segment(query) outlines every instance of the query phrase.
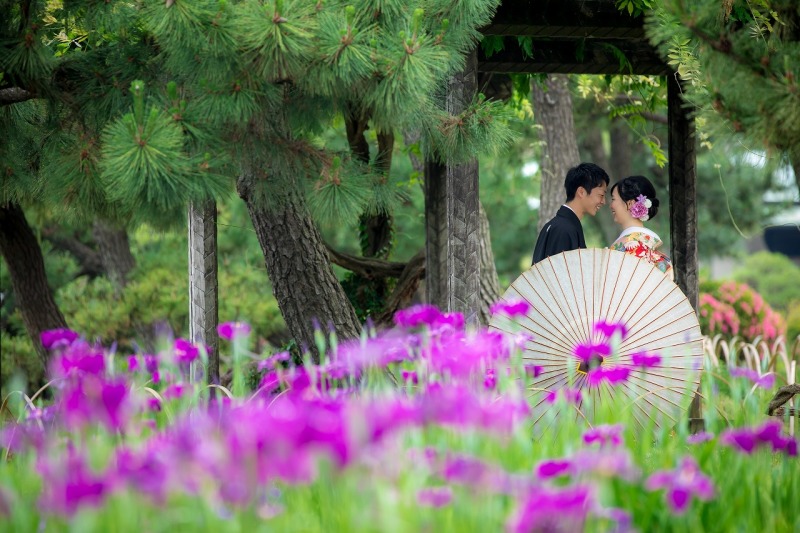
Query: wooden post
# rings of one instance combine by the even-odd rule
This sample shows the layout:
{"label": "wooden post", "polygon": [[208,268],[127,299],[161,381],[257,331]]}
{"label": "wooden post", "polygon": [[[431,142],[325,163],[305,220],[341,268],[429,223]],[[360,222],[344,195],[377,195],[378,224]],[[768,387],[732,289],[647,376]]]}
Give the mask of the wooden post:
{"label": "wooden post", "polygon": [[207,380],[208,384],[219,384],[220,377],[218,345],[219,339],[217,331],[218,319],[217,237],[217,217],[216,204],[212,201],[190,206],[188,210],[189,298],[190,341],[205,346],[208,352]]}
{"label": "wooden post", "polygon": [[[696,159],[695,140],[695,125],[682,99],[682,84],[677,75],[673,73],[667,76],[668,93],[669,167],[670,216],[671,230],[671,256],[675,273],[675,281],[687,297],[693,308],[697,311],[699,298],[697,255]],[[699,393],[694,396],[690,409],[689,429],[692,434],[705,430]]]}
{"label": "wooden post", "polygon": [[[466,163],[455,165],[427,162],[425,166],[426,236],[426,280],[427,300],[445,311],[455,311],[463,313],[467,324],[478,325],[480,318],[480,266],[478,165],[477,158]],[[448,82],[446,108],[449,113],[455,115],[460,113],[469,105],[477,91],[477,54],[474,50],[468,57],[464,71],[453,76]]]}

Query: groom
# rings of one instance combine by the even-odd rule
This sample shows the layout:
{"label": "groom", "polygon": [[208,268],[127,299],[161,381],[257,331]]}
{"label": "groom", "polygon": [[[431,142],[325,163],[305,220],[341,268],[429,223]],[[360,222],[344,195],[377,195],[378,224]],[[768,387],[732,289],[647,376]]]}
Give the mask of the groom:
{"label": "groom", "polygon": [[539,234],[535,247],[532,264],[535,264],[548,257],[562,252],[586,247],[581,221],[585,213],[594,216],[605,203],[606,190],[609,183],[609,175],[600,167],[592,163],[582,163],[568,170],[564,184],[566,193],[566,202],[558,211],[555,217],[546,223]]}

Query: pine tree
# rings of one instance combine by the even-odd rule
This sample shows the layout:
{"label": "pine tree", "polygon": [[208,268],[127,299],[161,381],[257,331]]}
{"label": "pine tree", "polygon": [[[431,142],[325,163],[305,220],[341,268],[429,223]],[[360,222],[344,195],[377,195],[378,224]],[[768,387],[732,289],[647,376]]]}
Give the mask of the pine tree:
{"label": "pine tree", "polygon": [[[745,135],[754,145],[789,154],[796,169],[800,170],[800,93],[798,89],[798,66],[800,62],[800,8],[795,0],[732,0],[721,2],[714,0],[663,0],[650,18],[647,30],[652,41],[659,46],[663,54],[689,86],[687,98],[698,107],[700,116],[706,118],[715,116],[718,135]],[[800,172],[796,173],[800,187]]]}
{"label": "pine tree", "polygon": [[[48,162],[37,169],[36,177],[53,196],[75,190],[89,199],[98,189],[120,218],[166,224],[190,202],[200,202],[230,194],[234,186],[249,208],[274,290],[289,329],[297,341],[314,352],[313,319],[344,337],[357,335],[360,325],[330,267],[327,253],[309,211],[309,199],[331,212],[363,214],[379,204],[381,175],[348,153],[335,153],[321,144],[319,134],[337,114],[353,113],[383,135],[411,126],[423,132],[425,152],[439,160],[462,161],[507,139],[495,105],[478,99],[458,117],[449,117],[440,104],[445,80],[464,66],[464,53],[474,46],[478,28],[489,20],[497,0],[374,0],[314,2],[308,0],[242,1],[208,0],[145,0],[139,3],[78,0],[60,4],[32,0],[13,5],[3,27],[1,100],[6,105],[33,97],[45,101],[49,116],[58,118],[59,141],[46,140],[38,152]],[[16,169],[25,158],[11,153],[5,167],[12,182],[27,182]]]}

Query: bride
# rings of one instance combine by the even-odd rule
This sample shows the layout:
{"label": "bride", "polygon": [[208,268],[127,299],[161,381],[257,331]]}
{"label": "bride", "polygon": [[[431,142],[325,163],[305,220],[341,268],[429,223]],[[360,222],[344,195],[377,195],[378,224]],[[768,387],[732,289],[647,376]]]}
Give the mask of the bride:
{"label": "bride", "polygon": [[659,201],[656,197],[655,188],[649,180],[642,176],[630,176],[614,184],[611,189],[612,200],[610,206],[614,220],[622,229],[621,235],[611,244],[610,249],[626,252],[648,261],[674,280],[674,274],[671,263],[668,257],[658,249],[663,243],[657,234],[651,230],[644,227],[644,223],[654,217],[658,211]]}

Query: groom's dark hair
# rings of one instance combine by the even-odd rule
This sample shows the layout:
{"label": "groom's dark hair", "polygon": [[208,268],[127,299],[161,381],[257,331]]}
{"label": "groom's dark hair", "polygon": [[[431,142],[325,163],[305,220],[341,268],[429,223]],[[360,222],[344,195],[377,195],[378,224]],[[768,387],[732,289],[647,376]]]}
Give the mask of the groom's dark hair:
{"label": "groom's dark hair", "polygon": [[570,169],[567,173],[564,184],[566,193],[566,201],[568,202],[574,199],[578,188],[583,187],[589,194],[595,188],[601,186],[604,182],[607,186],[610,181],[608,174],[602,168],[595,164],[591,163],[582,163]]}

